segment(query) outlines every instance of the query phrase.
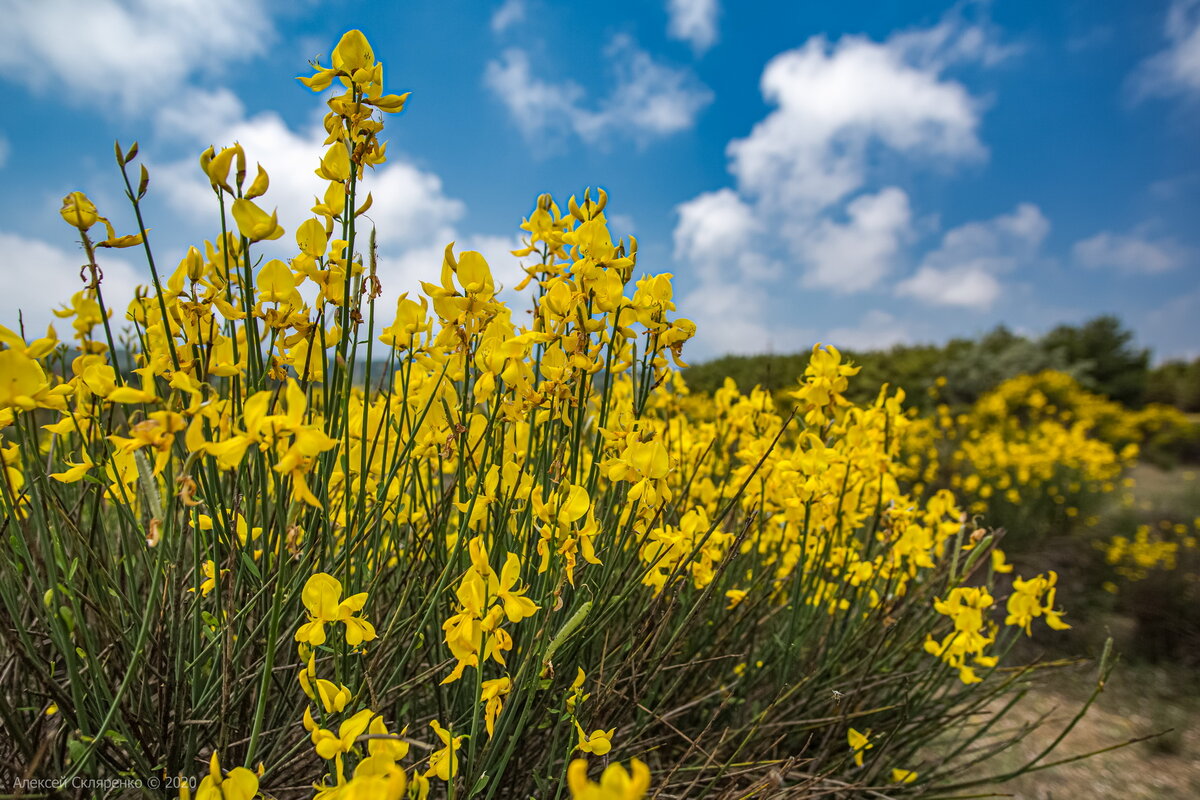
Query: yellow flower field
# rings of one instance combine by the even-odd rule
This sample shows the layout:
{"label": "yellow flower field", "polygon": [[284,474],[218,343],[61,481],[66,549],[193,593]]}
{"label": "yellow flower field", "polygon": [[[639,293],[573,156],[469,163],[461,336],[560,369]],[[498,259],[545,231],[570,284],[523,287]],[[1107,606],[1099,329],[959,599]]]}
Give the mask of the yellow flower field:
{"label": "yellow flower field", "polygon": [[[860,406],[845,399],[858,368],[820,344],[785,405],[763,390],[728,385],[711,396],[690,395],[678,371],[696,327],[673,302],[672,276],[643,270],[634,238],[612,241],[604,191],[536,200],[522,222],[525,307],[506,306],[485,257],[449,243],[417,295],[379,284],[370,216],[372,168],[387,161],[384,122],[406,105],[362,32],[351,30],[303,82],[328,100],[326,149],[311,160],[327,188],[305,220],[279,219],[271,198],[271,178],[237,142],[206,150],[198,160],[212,187],[212,239],[195,245],[177,266],[156,263],[140,203],[154,185],[134,146],[116,150],[139,229],[118,232],[82,190],[63,199],[64,235],[77,236],[87,260],[84,287],[55,312],[68,335],[0,329],[0,428],[3,438],[5,543],[0,549],[0,722],[8,733],[0,754],[42,780],[129,780],[133,795],[210,798],[674,798],[978,796],[985,785],[1053,764],[1057,750],[988,773],[989,760],[1029,733],[1003,721],[1044,666],[1017,658],[1014,644],[1069,628],[1071,597],[1058,598],[1056,573],[1019,574],[996,544],[987,496],[998,491],[1017,509],[1036,491],[1068,514],[1087,513],[1084,495],[1119,481],[1138,441],[1087,403],[1068,406],[1046,389],[1017,450],[990,425],[913,417],[899,388]],[[146,255],[150,282],[135,298],[108,296],[102,269],[110,247]],[[1002,387],[972,413],[1014,424],[1029,387]],[[288,258],[265,256],[264,241],[286,242]],[[1106,654],[1097,664],[1096,694],[1113,664]]]}

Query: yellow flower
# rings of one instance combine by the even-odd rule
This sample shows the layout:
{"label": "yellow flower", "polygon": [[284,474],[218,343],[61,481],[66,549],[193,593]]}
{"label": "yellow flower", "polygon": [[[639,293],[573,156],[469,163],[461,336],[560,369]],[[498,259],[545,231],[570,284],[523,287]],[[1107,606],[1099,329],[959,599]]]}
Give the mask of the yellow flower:
{"label": "yellow flower", "polygon": [[[410,748],[409,743],[391,735],[381,716],[377,716],[372,719],[367,732],[375,737],[386,736],[391,738],[371,738],[368,743],[368,750],[371,755],[395,761],[401,760],[407,756]],[[402,738],[407,732],[407,725],[397,736]]]}
{"label": "yellow flower", "polygon": [[615,732],[615,728],[607,730],[597,729],[588,734],[584,732],[576,719],[574,723],[579,739],[576,749],[597,755],[604,755],[611,751],[612,745],[611,740]]}
{"label": "yellow flower", "polygon": [[309,578],[302,591],[302,599],[309,612],[309,621],[301,626],[295,634],[296,641],[305,642],[314,646],[320,646],[326,642],[325,624],[339,622],[346,626],[346,642],[352,646],[357,646],[365,641],[370,641],[376,638],[375,628],[366,620],[354,615],[363,609],[369,593],[360,593],[341,600],[342,587],[340,582],[326,573],[318,573]]}
{"label": "yellow flower", "polygon": [[38,362],[22,351],[11,348],[0,351],[0,409],[13,408],[28,410],[41,407],[65,410],[66,406],[61,394],[52,392],[44,371]]}
{"label": "yellow flower", "polygon": [[315,172],[317,176],[339,184],[350,179],[351,165],[347,151],[344,145],[336,142],[326,153]]}
{"label": "yellow flower", "polygon": [[512,689],[512,680],[506,676],[498,679],[486,680],[482,684],[481,702],[485,702],[485,724],[489,737],[493,735],[495,721],[503,707],[503,699]]}
{"label": "yellow flower", "polygon": [[1072,627],[1061,620],[1061,612],[1053,610],[1055,601],[1057,574],[1051,570],[1048,577],[1041,575],[1029,580],[1018,578],[1013,582],[1013,591],[1007,602],[1008,613],[1004,624],[1022,627],[1027,635],[1031,635],[1031,624],[1033,619],[1044,616],[1046,624],[1054,630],[1065,630]]}
{"label": "yellow flower", "polygon": [[155,392],[153,371],[148,368],[135,370],[141,378],[142,388],[139,390],[127,385],[113,389],[106,398],[109,402],[131,404],[146,404],[155,402],[159,399]]}
{"label": "yellow flower", "polygon": [[334,50],[331,57],[333,67],[337,70],[352,75],[359,69],[371,69],[375,62],[372,48],[362,31],[354,29],[347,32],[342,36]]}
{"label": "yellow flower", "polygon": [[444,746],[430,754],[428,770],[423,774],[427,776],[434,775],[444,782],[459,774],[459,762],[457,753],[465,736],[457,736],[452,738],[450,732],[443,728],[437,720],[432,720],[430,725]]}
{"label": "yellow flower", "polygon": [[997,573],[1010,573],[1013,569],[1013,565],[1007,562],[1005,554],[1000,548],[994,548],[991,553],[991,559],[993,571]]}
{"label": "yellow flower", "polygon": [[[78,465],[64,459],[63,463],[67,465],[68,469],[62,472],[49,474],[51,478],[64,483],[74,483],[80,481],[89,470],[96,466],[94,462],[86,451],[81,454],[81,461]],[[64,418],[69,422],[70,418]]]}
{"label": "yellow flower", "polygon": [[368,709],[362,710],[343,722],[340,726],[336,735],[332,731],[321,728],[313,720],[310,709],[306,707],[303,720],[305,728],[310,731],[310,738],[318,755],[328,761],[351,751],[357,738],[367,730],[370,721],[376,714]]}
{"label": "yellow flower", "polygon": [[202,155],[201,164],[215,190],[218,187],[231,194],[235,193],[228,181],[229,171],[236,158],[239,165],[239,172],[244,175],[245,163],[245,156],[243,148],[237,143],[229,147],[225,148],[207,160]]}
{"label": "yellow flower", "polygon": [[285,263],[277,259],[270,259],[259,271],[257,277],[258,298],[260,302],[291,302],[293,298],[298,298],[296,291],[297,280],[295,276]]}
{"label": "yellow flower", "polygon": [[241,234],[251,241],[272,240],[281,237],[285,231],[278,223],[277,212],[273,212],[269,215],[250,200],[239,198],[233,201],[232,208],[232,214]]}
{"label": "yellow flower", "polygon": [[918,777],[918,773],[913,770],[894,768],[891,771],[891,778],[893,783],[911,783],[916,781]]}
{"label": "yellow flower", "polygon": [[60,214],[66,222],[82,231],[88,231],[100,218],[95,205],[88,199],[84,193],[76,191],[66,195],[63,199]]}
{"label": "yellow flower", "polygon": [[583,759],[576,759],[568,766],[567,781],[573,800],[642,800],[646,795],[650,781],[650,775],[648,767],[638,759],[631,759],[629,773],[620,763],[614,763],[607,766],[601,775],[599,783],[593,783],[587,776],[587,761]]}
{"label": "yellow flower", "polygon": [[318,678],[315,682],[315,691],[326,713],[338,713],[344,710],[351,697],[351,692],[346,686],[336,684],[331,681]]}
{"label": "yellow flower", "polygon": [[860,732],[853,728],[850,728],[847,735],[848,743],[854,754],[854,760],[856,765],[861,767],[863,763],[864,752],[875,747],[869,740],[870,731],[868,730],[865,734]]}
{"label": "yellow flower", "polygon": [[410,94],[406,92],[400,95],[391,94],[385,95],[375,99],[367,99],[363,101],[387,113],[398,113],[402,111]]}
{"label": "yellow flower", "polygon": [[258,777],[251,771],[243,767],[237,767],[230,771],[223,777],[218,758],[218,753],[214,751],[211,758],[209,775],[204,777],[197,788],[196,800],[251,800],[258,792]]}
{"label": "yellow flower", "polygon": [[577,667],[577,673],[576,677],[572,683],[565,704],[566,710],[572,715],[576,713],[578,705],[586,701],[591,696],[583,691],[583,686],[586,680],[586,674],[582,667]]}
{"label": "yellow flower", "polygon": [[408,784],[406,772],[392,759],[382,756],[373,755],[362,760],[355,769],[352,779],[344,785],[336,795],[338,800],[402,800]]}
{"label": "yellow flower", "polygon": [[257,163],[257,175],[243,196],[247,199],[251,199],[264,195],[269,186],[269,177],[267,173],[260,163]]}
{"label": "yellow flower", "polygon": [[499,587],[496,592],[499,598],[503,603],[505,613],[510,622],[516,623],[536,613],[540,608],[531,600],[524,596],[525,589],[519,588],[520,574],[520,562],[516,554],[509,553],[499,579]]}
{"label": "yellow flower", "polygon": [[414,341],[423,333],[427,333],[431,330],[432,324],[427,315],[427,299],[421,296],[419,304],[408,298],[408,293],[404,293],[398,298],[396,315],[392,325],[384,328],[380,337],[380,341],[403,350],[412,346]]}
{"label": "yellow flower", "polygon": [[985,587],[955,587],[944,600],[935,600],[934,607],[937,612],[950,617],[954,624],[954,630],[945,636],[940,643],[928,634],[923,648],[932,655],[938,656],[947,664],[959,670],[961,680],[965,685],[982,681],[965,661],[969,656],[976,665],[989,668],[995,666],[998,661],[997,657],[984,654],[987,647],[993,643],[994,637],[988,635],[983,613],[992,607],[994,600]]}
{"label": "yellow flower", "polygon": [[[199,587],[202,597],[207,597],[217,585],[217,574],[215,562],[211,559],[201,563],[201,572],[205,577]],[[219,571],[221,575],[227,574],[229,570],[223,569]],[[191,588],[189,592],[195,592],[196,588]]]}

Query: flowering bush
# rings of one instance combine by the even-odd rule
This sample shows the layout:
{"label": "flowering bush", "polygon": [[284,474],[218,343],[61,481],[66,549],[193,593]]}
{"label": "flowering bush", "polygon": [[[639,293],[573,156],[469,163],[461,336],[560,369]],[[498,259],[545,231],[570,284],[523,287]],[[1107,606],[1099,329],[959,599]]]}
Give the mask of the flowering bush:
{"label": "flowering bush", "polygon": [[[1008,648],[1036,625],[1064,628],[1051,573],[1017,581],[1009,597],[994,596],[989,577],[1010,567],[948,489],[917,496],[905,487],[901,446],[913,426],[898,391],[857,406],[844,397],[855,371],[835,349],[818,347],[785,415],[766,393],[728,386],[709,401],[689,397],[674,368],[696,326],[675,314],[671,275],[637,276],[637,241],[611,241],[603,191],[559,204],[543,195],[521,226],[533,314],[518,326],[481,254],[447,247],[438,278],[416,295],[384,296],[366,217],[370,168],[386,161],[381,116],[402,111],[406,95],[385,94],[382,67],[362,33],[352,30],[304,83],[329,94],[326,151],[313,161],[328,188],[295,228],[291,258],[262,258],[260,243],[288,233],[266,201],[270,178],[236,143],[201,155],[220,228],[168,274],[156,267],[141,215],[150,175],[129,178],[137,147],[116,153],[140,229],[119,236],[82,192],[67,196],[62,213],[87,253],[86,284],[58,314],[72,326],[69,341],[3,330],[0,358],[6,545],[0,552],[0,712],[7,734],[2,760],[38,775],[161,775],[198,797],[523,797],[638,798],[655,787],[673,796],[823,795],[867,787],[886,797],[954,790],[1015,774],[980,775],[978,765],[1020,735],[995,724],[1033,668],[1003,664]],[[98,248],[143,247],[151,284],[128,303],[105,295]]]}
{"label": "flowering bush", "polygon": [[1136,461],[1143,436],[1129,413],[1119,405],[1082,389],[1074,379],[1063,373],[1048,371],[1032,375],[1021,375],[1004,382],[965,410],[955,413],[947,405],[938,405],[933,416],[914,420],[905,443],[907,477],[920,492],[947,486],[963,498],[969,513],[985,515],[989,523],[1007,528],[1009,546],[1023,550],[1039,538],[1068,533],[1080,522],[1091,527],[1108,499],[1121,485],[1127,486],[1126,470]]}

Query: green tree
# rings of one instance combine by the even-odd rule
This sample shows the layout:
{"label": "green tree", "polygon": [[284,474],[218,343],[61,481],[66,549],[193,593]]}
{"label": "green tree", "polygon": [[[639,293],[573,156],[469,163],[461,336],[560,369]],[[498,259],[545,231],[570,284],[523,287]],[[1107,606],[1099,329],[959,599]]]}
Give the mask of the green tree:
{"label": "green tree", "polygon": [[1140,405],[1144,400],[1150,355],[1148,350],[1135,347],[1133,343],[1133,332],[1125,328],[1115,316],[1105,315],[1091,320],[1080,326],[1060,325],[1041,338],[1041,344],[1047,351],[1058,351],[1067,363],[1078,367],[1077,377],[1085,387],[1127,405]]}

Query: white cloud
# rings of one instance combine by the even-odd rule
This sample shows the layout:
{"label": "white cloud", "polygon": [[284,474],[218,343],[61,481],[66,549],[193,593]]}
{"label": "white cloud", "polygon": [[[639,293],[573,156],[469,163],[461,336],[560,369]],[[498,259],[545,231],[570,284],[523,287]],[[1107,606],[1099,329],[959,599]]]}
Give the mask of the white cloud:
{"label": "white cloud", "polygon": [[1073,245],[1072,252],[1075,261],[1085,267],[1097,269],[1113,269],[1128,273],[1151,274],[1165,272],[1175,268],[1183,262],[1184,254],[1181,247],[1169,239],[1154,239],[1137,232],[1126,235],[1104,231]]}
{"label": "white cloud", "polygon": [[998,216],[990,220],[970,222],[948,231],[943,237],[939,247],[924,256],[915,274],[897,285],[896,293],[901,296],[910,296],[931,304],[980,309],[989,308],[1002,294],[1002,286],[998,276],[1012,272],[1022,265],[1038,260],[1040,247],[1049,231],[1049,222],[1035,204],[1021,203],[1011,213]]}
{"label": "white cloud", "polygon": [[911,213],[906,193],[895,187],[888,187],[875,194],[863,194],[847,205],[848,221],[842,224],[829,219],[821,220],[813,230],[796,245],[808,267],[804,280],[805,285],[826,288],[839,293],[857,292],[874,287],[887,275],[910,229]]}
{"label": "white cloud", "polygon": [[1016,43],[1001,41],[999,28],[988,18],[988,1],[981,2],[963,2],[952,7],[935,26],[899,32],[889,38],[888,43],[892,50],[900,54],[908,61],[924,68],[943,69],[955,63],[977,63],[990,68],[1023,52],[1024,47]]}
{"label": "white cloud", "polygon": [[765,312],[770,298],[762,286],[763,281],[779,274],[778,265],[763,255],[756,242],[765,231],[754,210],[730,188],[700,195],[677,207],[679,219],[674,231],[674,256],[676,261],[685,264],[696,279],[696,286],[677,303],[680,313],[696,322],[698,327],[697,337],[688,352],[715,354],[761,352],[771,343]]}
{"label": "white cloud", "polygon": [[1136,96],[1183,94],[1200,94],[1200,0],[1172,0],[1166,16],[1164,31],[1169,46],[1142,63],[1132,77],[1131,84]]}
{"label": "white cloud", "polygon": [[677,207],[679,220],[674,231],[674,255],[677,261],[692,264],[706,277],[719,278],[721,273],[735,267],[742,276],[752,276],[761,271],[754,240],[762,231],[762,226],[752,207],[744,201],[731,189],[725,189],[703,194]]}
{"label": "white cloud", "polygon": [[0,28],[0,74],[42,91],[65,91],[77,102],[109,108],[116,104],[124,113],[147,109],[174,93],[197,74],[210,75],[223,65],[258,55],[275,33],[258,0],[89,0],[83,3],[69,0],[5,3],[5,23]]}
{"label": "white cloud", "polygon": [[855,350],[867,350],[884,349],[913,339],[908,325],[888,312],[880,310],[871,310],[866,313],[857,326],[838,327],[830,330],[821,340],[824,344],[831,344],[839,348]]}
{"label": "white cloud", "polygon": [[772,324],[767,313],[771,298],[762,284],[743,281],[715,281],[706,281],[676,301],[680,315],[693,320],[697,325],[697,338],[685,348],[685,357],[759,353],[770,349],[774,341],[793,342],[802,338],[790,334],[788,329]]}
{"label": "white cloud", "polygon": [[916,297],[930,304],[980,309],[989,308],[1000,296],[1002,288],[998,279],[986,270],[972,266],[955,266],[939,269],[922,265],[915,274],[897,286],[897,294]]}
{"label": "white cloud", "polygon": [[977,135],[980,105],[962,85],[940,75],[945,66],[965,57],[966,43],[986,52],[987,35],[981,28],[965,26],[955,19],[929,29],[903,32],[882,43],[850,35],[833,44],[819,36],[770,60],[760,81],[764,98],[776,106],[745,138],[732,141],[728,147],[738,198],[754,217],[772,221],[792,256],[809,265],[808,283],[857,291],[874,286],[884,274],[907,234],[912,217],[904,191],[894,187],[846,201],[866,186],[873,147],[918,160],[935,159],[942,162],[983,157],[986,152]]}
{"label": "white cloud", "polygon": [[696,53],[703,53],[713,46],[717,39],[717,19],[719,11],[719,0],[667,0],[668,22],[668,35],[672,38],[689,42]]}
{"label": "white cloud", "polygon": [[493,12],[490,23],[493,32],[497,34],[502,33],[512,26],[524,20],[526,15],[526,6],[524,0],[506,0]]}
{"label": "white cloud", "polygon": [[[51,309],[59,307],[84,288],[79,272],[86,259],[81,247],[71,250],[17,233],[0,232],[0,249],[8,266],[0,275],[0,322],[13,330],[18,330],[18,319],[23,319],[27,338],[44,336],[47,324],[54,323],[61,338],[70,338],[70,322],[55,318]],[[142,276],[122,255],[110,255],[110,251],[100,249],[96,259],[103,272],[102,292],[110,309],[114,310],[113,318],[118,330],[123,327],[124,310],[131,299],[136,285],[150,282],[148,273]]]}
{"label": "white cloud", "polygon": [[808,214],[834,204],[865,184],[869,146],[875,144],[909,156],[955,160],[981,157],[985,152],[977,136],[979,105],[961,84],[941,77],[939,65],[918,66],[905,60],[905,48],[850,35],[831,45],[823,36],[811,38],[801,47],[774,57],[764,70],[761,82],[764,99],[778,107],[754,127],[748,137],[730,142],[731,169],[742,192],[775,203],[795,205]]}
{"label": "white cloud", "polygon": [[566,132],[572,125],[571,117],[584,93],[582,88],[571,82],[551,83],[535,76],[529,56],[523,49],[511,48],[504,51],[498,60],[489,61],[484,74],[485,83],[505,105],[513,121],[527,138],[532,139],[544,134],[554,135]]}
{"label": "white cloud", "polygon": [[606,61],[612,66],[611,91],[601,100],[589,104],[583,88],[571,81],[552,82],[538,77],[527,52],[518,48],[510,48],[486,66],[484,77],[485,85],[504,103],[513,120],[528,139],[560,136],[572,132],[593,145],[614,137],[625,136],[641,144],[691,128],[700,111],[712,101],[712,94],[690,71],[657,62],[626,35],[617,35],[605,50]]}
{"label": "white cloud", "polygon": [[632,234],[636,235],[638,230],[637,224],[635,220],[631,215],[622,213],[616,213],[611,215],[605,214],[609,229],[614,238],[620,238]]}
{"label": "white cloud", "polygon": [[[698,349],[712,353],[764,350],[773,334],[788,330],[793,343],[803,333],[787,326],[783,298],[794,297],[799,284],[846,293],[878,288],[902,260],[917,229],[907,193],[898,186],[872,186],[872,167],[883,157],[942,168],[985,158],[988,152],[977,136],[983,104],[957,81],[943,74],[951,65],[970,60],[990,66],[1011,56],[1017,48],[1000,44],[989,21],[970,22],[956,9],[932,27],[898,32],[881,43],[853,35],[831,42],[821,35],[770,60],[761,77],[761,91],[772,109],[747,135],[727,145],[734,186],[704,193],[678,206],[674,259],[698,279],[696,288],[680,303],[681,312],[693,317],[699,326]],[[835,331],[845,342],[898,342],[893,321],[871,315],[859,326]],[[797,263],[801,271],[780,268]]]}
{"label": "white cloud", "polygon": [[223,134],[239,123],[245,117],[245,107],[233,92],[224,87],[210,90],[192,88],[180,92],[170,104],[164,106],[157,112],[154,122],[155,133],[161,138],[168,141],[180,141],[192,143]]}

